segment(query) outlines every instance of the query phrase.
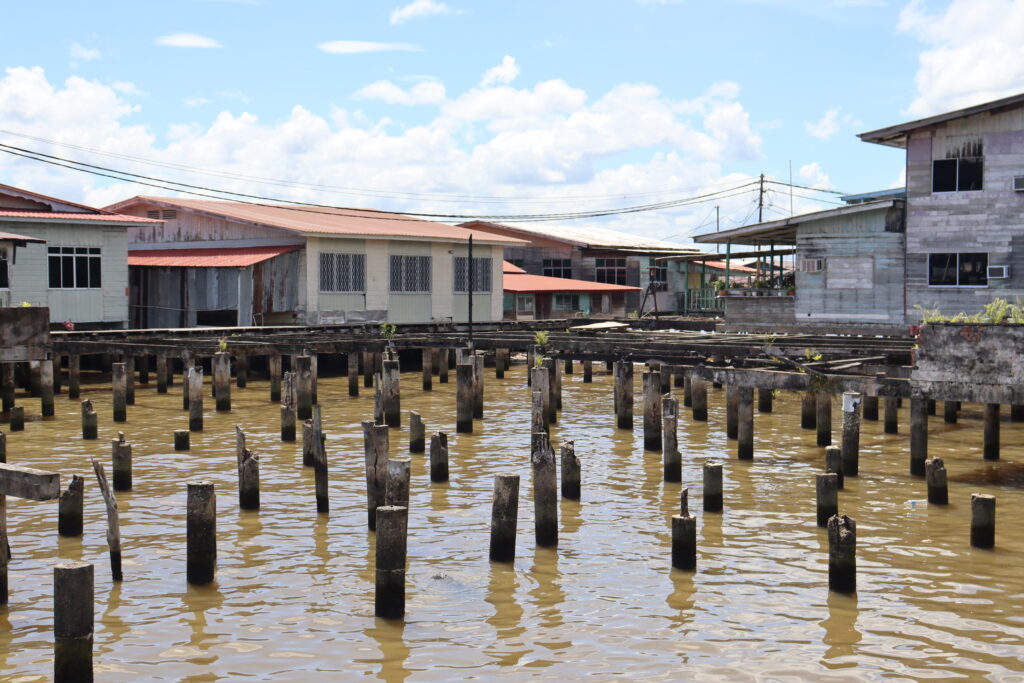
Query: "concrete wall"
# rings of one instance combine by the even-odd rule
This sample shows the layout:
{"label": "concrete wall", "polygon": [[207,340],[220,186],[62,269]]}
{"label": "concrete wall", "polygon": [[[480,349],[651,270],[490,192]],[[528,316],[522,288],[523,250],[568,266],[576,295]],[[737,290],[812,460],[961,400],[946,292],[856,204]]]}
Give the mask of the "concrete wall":
{"label": "concrete wall", "polygon": [[726,322],[730,324],[754,323],[777,324],[793,323],[794,319],[794,298],[789,296],[769,297],[743,296],[728,296],[726,300]]}

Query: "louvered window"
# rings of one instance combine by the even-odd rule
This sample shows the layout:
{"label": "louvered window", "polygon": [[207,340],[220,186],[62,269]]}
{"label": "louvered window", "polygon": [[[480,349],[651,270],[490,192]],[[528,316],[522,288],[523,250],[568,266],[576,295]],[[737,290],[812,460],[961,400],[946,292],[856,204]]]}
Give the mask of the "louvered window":
{"label": "louvered window", "polygon": [[159,220],[161,216],[159,210],[147,210],[147,218],[152,219]]}
{"label": "louvered window", "polygon": [[429,293],[431,289],[431,256],[424,256],[390,255],[390,291],[394,293]]}
{"label": "louvered window", "polygon": [[320,253],[320,292],[365,292],[365,254],[336,253]]}
{"label": "louvered window", "polygon": [[[473,293],[490,293],[492,288],[492,260],[489,256],[479,258],[473,258]],[[469,292],[468,273],[468,257],[454,257],[454,291],[458,293],[465,293]]]}
{"label": "louvered window", "polygon": [[166,220],[173,220],[177,218],[177,210],[147,210],[147,218],[157,220],[163,219]]}

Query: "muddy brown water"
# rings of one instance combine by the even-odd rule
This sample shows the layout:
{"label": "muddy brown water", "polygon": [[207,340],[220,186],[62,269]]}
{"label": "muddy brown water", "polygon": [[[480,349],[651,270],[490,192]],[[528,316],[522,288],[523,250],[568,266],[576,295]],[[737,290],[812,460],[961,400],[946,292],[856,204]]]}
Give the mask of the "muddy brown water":
{"label": "muddy brown water", "polygon": [[[884,435],[881,422],[862,423],[861,477],[848,479],[839,507],[857,521],[859,582],[856,598],[827,591],[827,535],[815,525],[814,476],[824,464],[812,430],[799,429],[799,397],[779,395],[772,414],[755,414],[755,461],[741,463],[724,435],[724,390],[709,390],[710,422],[694,422],[681,406],[679,426],[684,478],[698,515],[698,572],[670,571],[670,518],[677,510],[681,484],[663,484],[660,453],[644,452],[640,415],[634,433],[614,429],[611,376],[599,373],[585,386],[580,372],[564,379],[564,409],[552,439],[573,439],[583,464],[583,501],[561,501],[558,549],[534,548],[529,471],[529,404],[524,365],[517,365],[500,381],[487,368],[485,417],[472,436],[454,433],[454,383],[421,392],[418,373],[402,373],[402,410],[419,410],[429,430],[449,432],[451,482],[431,484],[425,455],[412,455],[407,619],[400,624],[373,617],[374,537],[366,528],[361,421],[372,414],[372,391],[349,399],[345,377],[319,381],[330,471],[331,514],[316,515],[312,469],[301,466],[301,443],[279,442],[279,405],[269,403],[267,382],[251,381],[247,389],[232,388],[233,412],[215,414],[207,386],[205,432],[192,434],[192,451],[173,452],[172,431],[187,427],[179,377],[167,396],[140,386],[126,425],[112,424],[109,385],[84,388],[100,415],[100,440],[81,441],[79,404],[60,395],[56,418],[29,422],[24,432],[8,435],[8,462],[87,476],[84,538],[58,539],[56,502],[9,501],[11,605],[0,609],[0,678],[13,681],[47,680],[52,672],[52,565],[61,559],[82,559],[96,564],[95,662],[98,680],[345,680],[368,676],[389,681],[442,681],[464,679],[832,680],[958,678],[1024,681],[1024,493],[1015,477],[1000,477],[998,468],[1019,472],[1024,424],[1002,423],[1003,460],[994,464],[981,461],[981,421],[971,418],[953,426],[931,417],[929,455],[944,457],[951,478],[949,507],[927,506],[923,478],[908,477],[907,409],[901,410],[901,434]],[[134,445],[135,489],[120,495],[125,582],[112,586],[104,536],[104,509],[87,459],[96,455],[109,464],[110,441],[122,429]],[[218,563],[216,584],[196,589],[185,584],[185,481],[202,478],[216,482],[218,513]],[[487,554],[493,474],[523,474],[517,555],[514,566],[489,564]],[[233,427],[238,423],[261,458],[262,510],[238,510]],[[969,548],[969,498],[976,490],[997,495],[997,546],[993,552]],[[725,464],[725,513],[700,512],[701,463],[715,457]],[[407,456],[408,432],[391,430],[391,454]],[[18,397],[31,413],[38,413],[37,399]],[[837,437],[842,415],[833,409]]]}

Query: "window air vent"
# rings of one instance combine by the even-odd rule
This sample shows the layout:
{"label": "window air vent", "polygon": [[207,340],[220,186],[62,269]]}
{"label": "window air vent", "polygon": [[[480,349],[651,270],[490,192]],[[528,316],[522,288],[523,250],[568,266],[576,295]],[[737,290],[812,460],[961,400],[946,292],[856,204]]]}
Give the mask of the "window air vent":
{"label": "window air vent", "polygon": [[825,259],[817,258],[812,258],[808,259],[800,259],[798,262],[798,270],[802,272],[813,273],[823,272],[825,265]]}
{"label": "window air vent", "polygon": [[160,210],[147,210],[147,218],[159,220],[160,218]]}
{"label": "window air vent", "polygon": [[1013,179],[1013,190],[1019,192],[1024,192],[1024,176],[1014,176]]}
{"label": "window air vent", "polygon": [[166,220],[173,220],[177,218],[177,214],[176,210],[164,210],[162,213],[162,218]]}
{"label": "window air vent", "polygon": [[988,279],[1004,279],[1009,278],[1009,273],[1010,269],[1009,265],[989,265],[987,269],[987,275]]}

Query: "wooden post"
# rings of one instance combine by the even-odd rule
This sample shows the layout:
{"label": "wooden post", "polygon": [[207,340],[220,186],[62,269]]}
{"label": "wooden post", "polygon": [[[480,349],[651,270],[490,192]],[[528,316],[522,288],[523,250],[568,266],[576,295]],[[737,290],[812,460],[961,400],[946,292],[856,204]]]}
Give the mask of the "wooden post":
{"label": "wooden post", "polygon": [[126,398],[126,368],[125,363],[114,363],[112,366],[112,387],[113,409],[113,422],[127,422],[126,407],[127,403]]}
{"label": "wooden post", "polygon": [[400,393],[400,372],[398,360],[384,360],[382,375],[382,404],[386,426],[397,428],[401,426]]}
{"label": "wooden post", "polygon": [[474,366],[469,363],[461,363],[456,365],[456,400],[457,404],[456,429],[457,433],[473,433],[473,411],[475,399],[473,383]]}
{"label": "wooden post", "polygon": [[302,445],[302,465],[305,467],[312,467],[314,462],[313,427],[313,421],[310,419],[303,422],[302,427],[302,434],[303,438]]}
{"label": "wooden post", "polygon": [[189,412],[189,430],[198,432],[203,430],[204,423],[203,412],[203,372],[202,368],[193,367],[188,370],[188,390],[189,404],[188,408]]}
{"label": "wooden post", "polygon": [[24,406],[13,406],[10,410],[9,425],[9,429],[11,432],[20,431],[24,431],[24,426],[25,422],[24,417]]}
{"label": "wooden post", "polygon": [[1020,422],[1024,421],[1024,404],[1011,404],[1010,409],[1010,422]]}
{"label": "wooden post", "polygon": [[[531,445],[534,435],[541,432],[549,433],[546,421],[546,412],[544,406],[544,401],[546,393],[539,389],[532,390],[531,413]],[[539,372],[543,372],[542,368]]]}
{"label": "wooden post", "polygon": [[816,396],[814,391],[805,391],[801,397],[801,428],[806,429],[816,429]]}
{"label": "wooden post", "polygon": [[721,512],[723,508],[723,471],[722,464],[714,461],[706,461],[703,466],[703,508],[705,512]]}
{"label": "wooden post", "polygon": [[944,505],[948,504],[948,495],[947,472],[942,458],[934,458],[926,461],[925,466],[925,471],[927,490],[928,504]]}
{"label": "wooden post", "polygon": [[[536,368],[529,369],[528,375],[532,378],[531,386],[532,410],[532,433],[539,431],[548,431],[548,420],[550,413],[550,394],[548,390],[549,374],[544,367]],[[540,409],[539,422],[536,412]]]}
{"label": "wooden post", "polygon": [[399,506],[382,506],[377,508],[375,525],[377,530],[376,548],[375,595],[375,616],[388,619],[401,619],[405,613],[405,582],[407,546],[407,525],[408,513],[407,508]]}
{"label": "wooden post", "polygon": [[727,439],[736,439],[738,435],[738,402],[739,404],[738,387],[734,384],[729,384],[725,386],[726,392],[726,433]]}
{"label": "wooden post", "polygon": [[681,481],[681,457],[678,447],[677,427],[678,423],[678,401],[669,392],[662,397],[662,433],[663,471],[664,481],[671,482]]}
{"label": "wooden post", "polygon": [[771,413],[773,410],[773,390],[760,388],[762,389],[758,389],[758,412],[765,413]]}
{"label": "wooden post", "polygon": [[93,681],[94,581],[94,568],[92,564],[75,561],[64,561],[54,566],[53,583],[54,587],[53,604],[54,626],[54,682],[59,683]]}
{"label": "wooden post", "polygon": [[484,414],[484,385],[485,381],[484,364],[484,357],[481,353],[470,356],[474,369],[474,395],[473,418],[482,419]]}
{"label": "wooden post", "polygon": [[185,451],[190,450],[190,432],[187,430],[174,430],[174,451]]}
{"label": "wooden post", "polygon": [[235,424],[236,438],[236,453],[239,493],[239,505],[242,510],[258,510],[260,506],[260,477],[259,458],[252,453],[246,446],[246,436],[239,426]]}
{"label": "wooden post", "polygon": [[410,474],[411,459],[407,458],[394,458],[387,461],[387,474],[385,492],[385,505],[409,508]]}
{"label": "wooden post", "polygon": [[503,379],[509,364],[509,349],[505,348],[499,348],[495,350],[495,379]]}
{"label": "wooden post", "polygon": [[983,432],[983,458],[986,460],[998,460],[1000,457],[1000,408],[999,404],[988,403],[984,407]]}
{"label": "wooden post", "polygon": [[415,411],[411,411],[409,415],[410,428],[409,449],[410,453],[425,453],[425,428],[419,413]]}
{"label": "wooden post", "polygon": [[58,535],[68,537],[75,537],[83,535],[84,478],[74,473],[66,490],[61,493],[58,502]]}
{"label": "wooden post", "polygon": [[309,355],[304,354],[293,357],[294,367],[296,399],[296,416],[299,421],[312,418],[312,361]]}
{"label": "wooden post", "polygon": [[445,482],[449,480],[449,464],[447,434],[439,431],[431,436],[430,455],[430,477],[432,482]]}
{"label": "wooden post", "polygon": [[887,396],[883,398],[884,416],[884,424],[883,429],[884,433],[893,434],[898,433],[898,398]]}
{"label": "wooden post", "polygon": [[126,442],[124,432],[118,432],[118,438],[112,440],[112,482],[114,491],[127,491],[132,489],[132,445]]}
{"label": "wooden post", "polygon": [[616,408],[617,428],[622,429],[633,430],[633,365],[631,360],[619,360],[614,362],[614,399]]}
{"label": "wooden post", "polygon": [[927,458],[928,443],[927,420],[927,404],[925,398],[911,398],[910,413],[910,474],[920,476],[925,475],[925,462]]}
{"label": "wooden post", "polygon": [[320,405],[314,405],[313,409],[312,428],[312,465],[314,469],[316,508],[318,513],[324,513],[329,512],[329,490],[328,467],[325,444],[325,437],[322,426],[320,409]]}
{"label": "wooden post", "polygon": [[216,497],[214,483],[206,481],[196,481],[187,483],[186,560],[186,573],[188,583],[198,585],[208,584],[214,580],[217,553],[216,544]]}
{"label": "wooden post", "polygon": [[279,353],[274,353],[267,356],[267,362],[269,378],[269,398],[271,402],[276,403],[281,402],[282,358]]}
{"label": "wooden post", "polygon": [[974,493],[971,496],[971,516],[970,539],[971,546],[979,548],[994,548],[995,531],[996,499],[993,495]]}
{"label": "wooden post", "polygon": [[119,509],[114,495],[109,486],[103,465],[95,459],[91,460],[101,494],[105,502],[107,521],[107,529],[106,538],[108,545],[112,576],[113,581],[119,582],[123,580],[122,571],[122,554],[119,524]]}
{"label": "wooden post", "polygon": [[583,383],[592,383],[593,371],[593,362],[590,360],[583,360]]}
{"label": "wooden post", "polygon": [[296,414],[295,401],[296,397],[295,384],[295,375],[292,371],[284,374],[283,390],[280,409],[281,417],[281,440],[284,442],[294,442],[296,438]]}
{"label": "wooden post", "polygon": [[557,499],[557,480],[554,453],[546,433],[534,435],[535,444],[531,454],[533,477],[535,520],[535,537],[537,545],[543,547],[556,546],[558,541]]}
{"label": "wooden post", "polygon": [[431,391],[433,377],[432,373],[433,361],[433,350],[429,348],[422,348],[421,353],[422,391]]}
{"label": "wooden post", "polygon": [[879,414],[878,408],[879,406],[879,401],[877,396],[863,396],[863,420],[877,421]]}
{"label": "wooden post", "polygon": [[216,412],[231,411],[230,380],[230,354],[226,352],[222,351],[214,354],[213,361],[213,380],[214,386],[213,391],[215,399]]}
{"label": "wooden post", "polygon": [[6,445],[6,434],[0,431],[0,463],[6,463],[7,448]]}
{"label": "wooden post", "polygon": [[566,358],[563,363],[563,367],[564,367],[563,371],[565,375],[573,375],[573,363],[572,359]]}
{"label": "wooden post", "polygon": [[688,509],[688,489],[684,488],[681,494],[681,514],[672,517],[672,567],[690,572],[696,568],[696,518],[690,515]]}
{"label": "wooden post", "polygon": [[96,439],[98,436],[98,416],[90,400],[87,399],[81,402],[82,422],[82,438],[87,440]]}
{"label": "wooden post", "polygon": [[741,386],[736,388],[738,429],[737,434],[737,455],[739,459],[753,459],[754,418],[753,407],[753,388]]}
{"label": "wooden post", "polygon": [[692,380],[689,375],[683,374],[683,403],[684,407],[692,407],[693,403],[692,386]]}
{"label": "wooden post", "polygon": [[189,354],[182,354],[183,378],[182,385],[183,391],[182,396],[183,400],[182,405],[182,410],[189,410],[190,406],[190,391],[189,370],[195,367],[195,361]]}
{"label": "wooden post", "polygon": [[707,397],[707,382],[697,377],[690,377],[691,387],[692,415],[693,420],[706,422],[708,420]]}
{"label": "wooden post", "polygon": [[0,363],[0,405],[4,414],[9,414],[15,402],[14,363]]}
{"label": "wooden post", "polygon": [[246,388],[247,386],[249,363],[249,357],[243,353],[238,353],[235,357],[236,388]]}
{"label": "wooden post", "polygon": [[828,520],[827,524],[829,545],[829,589],[839,593],[848,594],[856,592],[856,525],[853,519],[845,515],[837,515]]}
{"label": "wooden post", "polygon": [[167,394],[169,382],[168,371],[168,359],[166,354],[157,354],[156,359],[157,389],[157,393],[162,394]]}
{"label": "wooden post", "polygon": [[824,391],[816,392],[816,412],[817,446],[826,446],[832,444],[832,397],[830,393]]}
{"label": "wooden post", "polygon": [[956,424],[958,420],[959,402],[955,401],[944,401],[944,422],[948,424]]}
{"label": "wooden post", "polygon": [[834,473],[816,474],[817,526],[826,527],[831,517],[838,514],[838,475]]}
{"label": "wooden post", "polygon": [[130,354],[124,354],[123,359],[125,370],[125,400],[128,405],[135,405],[135,356]]}
{"label": "wooden post", "polygon": [[41,413],[43,417],[51,417],[55,415],[54,404],[54,366],[52,361],[46,360],[41,363],[40,368],[41,392]]}
{"label": "wooden post", "polygon": [[385,424],[384,412],[383,385],[383,378],[382,373],[375,373],[374,378],[374,404],[373,417],[376,424]]}
{"label": "wooden post", "polygon": [[609,374],[609,375],[613,374],[614,370],[614,365],[612,361],[606,361],[605,364],[605,374]]}
{"label": "wooden post", "polygon": [[841,491],[844,487],[844,471],[842,455],[840,447],[834,446],[827,446],[825,449],[825,473],[833,473],[837,475],[837,489]]}
{"label": "wooden post", "polygon": [[367,486],[368,520],[368,528],[375,531],[377,519],[377,509],[385,504],[389,442],[388,430],[387,426],[377,424],[371,421],[364,421],[362,425],[364,434],[364,457]]}
{"label": "wooden post", "polygon": [[494,493],[492,506],[489,559],[494,562],[513,562],[515,555],[516,535],[518,515],[518,504],[520,479],[519,475],[509,474],[497,474],[494,479]]}
{"label": "wooden post", "polygon": [[439,383],[443,384],[448,383],[449,367],[449,354],[447,348],[438,349],[438,377]]}
{"label": "wooden post", "polygon": [[310,356],[310,387],[311,401],[312,405],[318,405],[318,363],[319,355],[316,349],[311,351],[306,349],[305,353]]}
{"label": "wooden post", "polygon": [[859,468],[859,453],[860,419],[858,410],[861,400],[861,394],[856,392],[844,392],[842,396],[842,409],[843,413],[841,445],[842,472],[845,476],[858,476]]}
{"label": "wooden post", "polygon": [[359,357],[357,352],[350,351],[346,354],[348,389],[348,395],[351,397],[359,397]]}
{"label": "wooden post", "polygon": [[68,396],[69,400],[80,399],[80,354],[70,354],[68,360]]}
{"label": "wooden post", "polygon": [[574,500],[581,500],[581,463],[575,453],[573,441],[567,441],[562,443],[560,447],[561,473],[561,492],[563,498]]}
{"label": "wooden post", "polygon": [[373,376],[375,372],[374,361],[374,352],[363,352],[362,356],[363,364],[363,384],[365,388],[373,388]]}
{"label": "wooden post", "polygon": [[548,411],[547,416],[548,424],[557,424],[558,420],[558,411],[560,403],[559,370],[557,362],[552,358],[545,358],[542,364],[547,373],[547,384],[549,396],[546,406]]}
{"label": "wooden post", "polygon": [[661,375],[660,370],[649,370],[644,372],[642,376],[643,394],[643,406],[644,446],[645,450],[656,451],[662,450],[661,405]]}
{"label": "wooden post", "polygon": [[138,378],[139,384],[148,385],[149,383],[149,353],[144,353],[138,357],[137,367],[138,369]]}

